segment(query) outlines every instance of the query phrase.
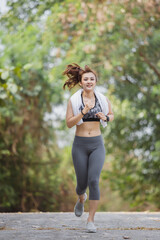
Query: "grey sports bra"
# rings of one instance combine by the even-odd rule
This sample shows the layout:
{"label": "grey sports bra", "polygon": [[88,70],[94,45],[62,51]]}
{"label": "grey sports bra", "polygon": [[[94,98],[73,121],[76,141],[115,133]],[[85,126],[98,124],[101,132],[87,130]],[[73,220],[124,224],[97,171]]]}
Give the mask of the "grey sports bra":
{"label": "grey sports bra", "polygon": [[[98,100],[94,92],[95,98],[95,106],[88,111],[83,117],[84,118],[82,118],[84,122],[89,121],[100,121],[100,117],[99,119],[97,115],[95,115],[95,113],[102,112],[102,110]],[[81,95],[82,105],[80,107],[80,111],[84,109],[85,106],[83,101],[82,92]]]}

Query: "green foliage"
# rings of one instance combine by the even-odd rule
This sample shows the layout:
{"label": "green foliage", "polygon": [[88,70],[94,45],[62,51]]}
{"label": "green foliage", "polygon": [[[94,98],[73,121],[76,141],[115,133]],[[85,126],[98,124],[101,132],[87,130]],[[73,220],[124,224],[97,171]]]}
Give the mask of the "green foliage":
{"label": "green foliage", "polygon": [[[57,117],[58,127],[50,121],[45,120],[46,113],[51,113],[53,109],[62,104],[66,100],[62,87],[66,79],[62,75],[66,65],[75,61],[82,66],[87,64],[96,70],[100,79],[98,84],[107,89],[106,94],[111,101],[116,120],[108,124],[107,129],[101,129],[105,139],[105,143],[110,169],[103,171],[103,181],[110,181],[111,191],[119,191],[121,198],[130,203],[130,208],[139,210],[148,209],[153,206],[159,210],[160,184],[160,143],[159,139],[160,125],[160,54],[158,50],[160,46],[160,34],[159,25],[160,7],[157,1],[96,1],[74,1],[70,0],[62,1],[50,0],[46,1],[36,0],[14,1],[7,0],[10,10],[1,17],[1,27],[0,31],[2,52],[0,60],[0,179],[1,196],[0,201],[0,209],[10,211],[58,210],[60,209],[67,210],[63,196],[68,197],[68,193],[75,183],[75,175],[70,160],[70,147],[59,149],[56,136],[58,129],[64,136],[69,134],[64,119]],[[67,180],[65,185],[63,179]]]}
{"label": "green foliage", "polygon": [[25,26],[22,22],[12,31],[6,29],[5,34],[1,30],[1,43],[4,48],[2,57],[0,61],[0,123],[1,127],[0,132],[0,176],[1,186],[0,209],[3,211],[29,211],[46,210],[53,211],[59,207],[59,203],[57,199],[59,194],[59,182],[56,175],[60,160],[60,157],[53,126],[51,122],[45,120],[45,113],[51,112],[52,104],[52,99],[57,100],[53,103],[61,102],[61,96],[57,90],[53,88],[51,83],[48,78],[48,69],[46,60],[48,53],[48,47],[43,46],[42,34],[36,25]]}

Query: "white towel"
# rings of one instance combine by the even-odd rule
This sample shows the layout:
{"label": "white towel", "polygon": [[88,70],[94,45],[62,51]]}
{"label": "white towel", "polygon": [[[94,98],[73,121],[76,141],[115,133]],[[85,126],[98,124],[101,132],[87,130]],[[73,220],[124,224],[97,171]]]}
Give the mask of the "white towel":
{"label": "white towel", "polygon": [[[80,89],[71,96],[70,98],[72,105],[73,112],[75,116],[79,114],[81,111],[80,112],[80,107],[82,103],[81,96],[81,94],[83,90],[82,88]],[[107,101],[105,96],[101,93],[94,89],[94,92],[99,102],[102,109],[102,112],[106,115],[108,114],[109,110],[108,102]],[[103,127],[106,127],[107,126],[107,122],[106,122],[101,119],[100,118],[100,123],[101,123]],[[83,123],[83,119],[82,119],[76,124],[79,125]]]}

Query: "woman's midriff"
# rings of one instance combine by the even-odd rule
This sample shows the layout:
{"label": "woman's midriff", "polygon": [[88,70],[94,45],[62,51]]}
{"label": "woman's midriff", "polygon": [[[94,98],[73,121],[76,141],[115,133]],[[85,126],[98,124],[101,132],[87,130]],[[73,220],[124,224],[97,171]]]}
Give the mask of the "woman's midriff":
{"label": "woman's midriff", "polygon": [[100,124],[100,122],[84,122],[80,125],[76,125],[76,131],[75,135],[79,136],[88,137],[96,136],[101,135]]}

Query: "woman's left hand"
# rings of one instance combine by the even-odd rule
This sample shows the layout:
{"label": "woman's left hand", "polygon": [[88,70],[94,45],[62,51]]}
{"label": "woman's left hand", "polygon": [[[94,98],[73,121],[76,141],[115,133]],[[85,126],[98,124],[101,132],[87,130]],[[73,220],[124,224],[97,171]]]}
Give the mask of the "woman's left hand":
{"label": "woman's left hand", "polygon": [[99,112],[94,115],[96,115],[101,119],[104,121],[106,120],[106,117],[103,112]]}

